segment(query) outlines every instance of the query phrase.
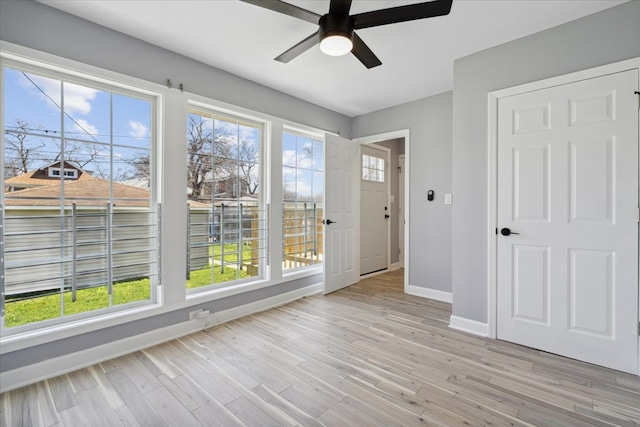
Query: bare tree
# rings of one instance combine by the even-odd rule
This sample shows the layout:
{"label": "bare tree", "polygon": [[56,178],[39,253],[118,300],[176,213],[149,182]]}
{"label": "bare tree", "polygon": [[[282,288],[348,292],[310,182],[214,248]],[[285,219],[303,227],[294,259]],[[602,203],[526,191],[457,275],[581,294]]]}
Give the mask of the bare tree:
{"label": "bare tree", "polygon": [[[49,138],[37,134],[47,132],[42,125],[34,125],[25,120],[17,119],[5,130],[5,179],[26,173],[45,164],[57,162],[61,160],[63,153],[66,161],[72,162],[83,169],[90,165],[95,169],[92,173],[101,178],[109,178],[111,174],[102,168],[97,160],[108,157],[109,150],[104,146],[89,142],[71,141],[66,141],[62,150],[62,140],[58,138]],[[126,171],[120,171],[120,175],[127,175]]]}
{"label": "bare tree", "polygon": [[208,179],[212,181],[212,162],[213,136],[207,120],[200,115],[190,114],[189,116],[187,137],[188,141],[187,150],[187,184],[191,191],[190,199],[199,200],[205,197],[205,188]]}
{"label": "bare tree", "polygon": [[138,152],[130,163],[133,168],[132,174],[134,178],[147,179],[150,177],[150,171],[151,173],[150,164],[150,158],[148,152]]}
{"label": "bare tree", "polygon": [[246,182],[248,194],[252,195],[255,194],[259,186],[259,177],[257,173],[259,169],[259,149],[257,145],[246,138],[242,137],[239,142],[239,147],[238,151],[240,179]]}
{"label": "bare tree", "polygon": [[[187,185],[190,190],[189,199],[194,200],[210,201],[214,196],[216,181],[231,185],[236,182],[239,187],[238,195],[255,194],[259,187],[259,178],[257,172],[259,168],[259,147],[255,142],[228,130],[223,126],[214,128],[210,119],[197,114],[190,114],[188,118],[187,137]],[[133,175],[140,178],[149,176],[150,165],[149,154],[140,152],[129,164],[134,171]]]}
{"label": "bare tree", "polygon": [[33,162],[41,158],[40,151],[44,148],[45,144],[42,140],[35,140],[28,137],[28,132],[34,129],[42,129],[42,127],[35,128],[28,122],[17,118],[12,125],[5,132],[5,179],[26,173],[30,170]]}

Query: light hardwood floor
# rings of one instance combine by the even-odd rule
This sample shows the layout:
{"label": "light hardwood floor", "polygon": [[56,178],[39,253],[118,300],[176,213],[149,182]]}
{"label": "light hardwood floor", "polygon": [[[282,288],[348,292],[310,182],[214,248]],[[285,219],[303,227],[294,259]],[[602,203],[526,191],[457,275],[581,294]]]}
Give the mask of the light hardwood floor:
{"label": "light hardwood floor", "polygon": [[1,426],[199,426],[299,426],[528,425],[559,426],[590,425],[627,426],[640,424],[640,381],[638,377],[503,342],[476,337],[447,328],[451,305],[402,294],[402,270],[365,279],[356,285],[330,295],[310,297],[198,333],[46,381],[0,395]]}

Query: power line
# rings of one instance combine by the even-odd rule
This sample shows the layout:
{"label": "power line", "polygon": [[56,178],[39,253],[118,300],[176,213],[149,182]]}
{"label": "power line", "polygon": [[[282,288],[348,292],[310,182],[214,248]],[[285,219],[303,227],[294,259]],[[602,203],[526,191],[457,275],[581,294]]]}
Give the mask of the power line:
{"label": "power line", "polygon": [[[28,131],[42,132],[46,134],[54,134],[61,135],[61,132],[57,130],[37,128],[22,127],[16,126],[5,126],[5,133],[25,133]],[[144,139],[148,140],[151,137],[149,136],[138,137],[129,135],[116,135],[102,134],[96,133],[98,134],[89,134],[92,136],[100,136],[116,138]],[[87,132],[81,132],[65,131],[65,135],[74,135],[83,134]]]}
{"label": "power line", "polygon": [[83,131],[98,143],[98,140],[81,125],[70,115],[63,110],[61,106],[56,103],[46,92],[42,89],[23,71],[21,73],[46,97],[66,116],[70,119]]}

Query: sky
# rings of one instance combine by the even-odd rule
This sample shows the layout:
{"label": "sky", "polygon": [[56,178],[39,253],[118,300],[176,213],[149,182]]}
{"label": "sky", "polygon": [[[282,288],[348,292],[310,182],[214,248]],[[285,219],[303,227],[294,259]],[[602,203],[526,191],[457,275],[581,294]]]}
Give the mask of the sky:
{"label": "sky", "polygon": [[[4,73],[4,113],[5,139],[12,136],[6,132],[16,128],[17,121],[28,123],[28,131],[33,134],[26,139],[27,144],[33,151],[29,169],[34,169],[50,163],[59,155],[60,139],[64,130],[64,136],[78,141],[69,143],[68,150],[74,149],[73,158],[82,163],[92,161],[84,165],[84,169],[93,173],[100,171],[108,176],[113,173],[115,179],[132,173],[130,162],[139,153],[147,153],[150,147],[151,113],[151,104],[149,100],[118,93],[113,93],[85,84],[78,84],[6,67]],[[15,155],[5,143],[5,156],[10,157]],[[113,170],[110,169],[110,156],[113,150]]]}
{"label": "sky", "polygon": [[[4,72],[4,111],[5,141],[15,137],[10,131],[16,129],[17,122],[27,123],[30,135],[25,139],[27,148],[31,150],[29,171],[54,162],[60,152],[60,139],[63,134],[67,139],[67,158],[74,160],[86,171],[102,178],[113,176],[114,181],[123,181],[131,178],[135,171],[130,162],[142,153],[149,154],[152,124],[151,101],[128,94],[110,92],[88,83],[73,82],[7,67]],[[286,194],[295,194],[295,201],[321,201],[323,190],[323,147],[321,142],[302,136],[285,133],[283,143],[283,183]],[[212,132],[226,134],[240,148],[238,141],[243,140],[259,152],[260,132],[258,127],[212,116],[203,118]],[[5,156],[7,160],[19,158],[18,153],[5,143]],[[239,158],[238,148],[234,148],[230,157]],[[113,156],[113,169],[110,168],[111,152]],[[257,173],[257,167],[251,174]]]}
{"label": "sky", "polygon": [[283,188],[286,199],[288,194],[296,194],[296,201],[322,201],[323,191],[323,168],[324,164],[323,153],[323,147],[322,142],[305,137],[287,133],[285,131],[283,139]]}

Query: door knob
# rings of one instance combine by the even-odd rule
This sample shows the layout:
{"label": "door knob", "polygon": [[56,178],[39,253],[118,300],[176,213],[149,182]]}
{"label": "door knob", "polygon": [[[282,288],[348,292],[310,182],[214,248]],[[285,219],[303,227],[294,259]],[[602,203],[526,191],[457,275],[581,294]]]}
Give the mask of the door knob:
{"label": "door knob", "polygon": [[390,217],[390,215],[389,214],[385,214],[385,219],[391,218]]}
{"label": "door knob", "polygon": [[517,235],[521,234],[519,233],[513,232],[508,228],[502,228],[500,231],[500,233],[504,236],[508,236],[512,234]]}
{"label": "door knob", "polygon": [[335,223],[336,223],[336,222],[329,219],[325,220],[323,220],[323,224],[329,225]]}

